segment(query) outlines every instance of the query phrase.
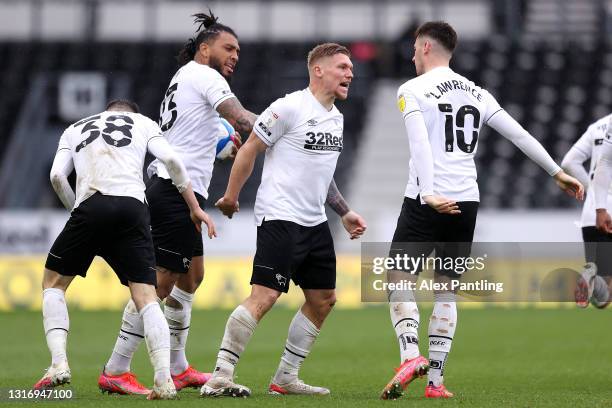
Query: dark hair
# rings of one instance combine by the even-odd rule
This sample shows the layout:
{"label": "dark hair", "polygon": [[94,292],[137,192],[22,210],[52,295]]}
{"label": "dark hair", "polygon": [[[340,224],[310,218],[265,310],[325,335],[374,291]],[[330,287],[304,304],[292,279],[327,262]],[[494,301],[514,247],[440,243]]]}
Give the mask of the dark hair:
{"label": "dark hair", "polygon": [[106,107],[107,111],[114,107],[119,107],[126,108],[125,111],[130,111],[135,113],[139,113],[140,111],[139,107],[135,102],[125,99],[114,99],[109,102]]}
{"label": "dark hair", "polygon": [[202,43],[211,41],[216,39],[221,32],[226,32],[238,38],[233,29],[218,22],[218,17],[215,16],[209,8],[209,14],[198,13],[191,16],[195,17],[194,24],[200,24],[195,32],[200,32],[194,37],[189,39],[179,53],[177,57],[180,66],[182,66],[193,60],[196,53]]}
{"label": "dark hair", "polygon": [[339,44],[335,43],[324,43],[318,45],[311,50],[308,54],[307,60],[307,64],[309,68],[318,60],[324,57],[332,56],[339,53],[346,55],[350,58],[351,55],[349,50],[345,47]]}
{"label": "dark hair", "polygon": [[415,33],[415,39],[422,36],[428,36],[440,43],[446,50],[452,53],[456,47],[457,41],[457,34],[450,24],[443,21],[430,21],[419,26]]}

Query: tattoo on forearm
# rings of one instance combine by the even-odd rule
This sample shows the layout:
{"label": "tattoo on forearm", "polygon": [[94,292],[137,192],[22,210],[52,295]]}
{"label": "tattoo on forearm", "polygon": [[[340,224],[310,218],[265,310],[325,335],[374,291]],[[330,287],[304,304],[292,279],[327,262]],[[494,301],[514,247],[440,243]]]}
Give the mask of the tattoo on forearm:
{"label": "tattoo on forearm", "polygon": [[346,201],[338,189],[334,179],[333,178],[330,184],[327,196],[326,203],[341,217],[348,213],[350,209]]}
{"label": "tattoo on forearm", "polygon": [[217,108],[217,110],[221,116],[227,120],[234,126],[235,130],[241,134],[245,138],[249,136],[251,132],[257,116],[243,107],[237,98],[230,98],[220,104]]}

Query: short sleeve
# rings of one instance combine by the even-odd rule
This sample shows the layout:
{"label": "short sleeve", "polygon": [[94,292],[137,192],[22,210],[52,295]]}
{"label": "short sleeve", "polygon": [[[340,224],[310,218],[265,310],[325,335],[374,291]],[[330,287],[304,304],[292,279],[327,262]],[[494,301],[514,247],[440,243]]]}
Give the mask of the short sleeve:
{"label": "short sleeve", "polygon": [[405,86],[401,86],[398,90],[397,97],[397,104],[398,108],[404,119],[405,119],[412,114],[422,111],[414,92],[409,87]]}
{"label": "short sleeve", "polygon": [[58,145],[57,151],[66,150],[70,151],[71,149],[68,138],[68,136],[72,128],[73,127],[68,127],[63,133],[60,138]]}
{"label": "short sleeve", "polygon": [[290,128],[293,117],[291,106],[288,102],[287,98],[280,98],[269,106],[257,119],[253,128],[254,133],[267,145],[270,146],[274,145]]}
{"label": "short sleeve", "polygon": [[228,99],[235,97],[226,80],[218,72],[211,69],[211,75],[203,76],[200,83],[202,93],[214,109],[217,109],[218,105]]}
{"label": "short sleeve", "polygon": [[154,138],[163,137],[163,133],[159,125],[154,121],[148,118],[143,116],[145,118],[147,126],[147,130],[146,134],[147,144]]}
{"label": "short sleeve", "polygon": [[484,119],[483,124],[487,124],[493,116],[502,111],[503,109],[494,97],[487,91],[483,89],[484,101],[486,108],[486,113],[483,119]]}
{"label": "short sleeve", "polygon": [[589,126],[588,128],[582,135],[578,140],[571,148],[578,151],[581,155],[586,161],[592,154],[592,145],[594,141],[595,130],[593,126]]}

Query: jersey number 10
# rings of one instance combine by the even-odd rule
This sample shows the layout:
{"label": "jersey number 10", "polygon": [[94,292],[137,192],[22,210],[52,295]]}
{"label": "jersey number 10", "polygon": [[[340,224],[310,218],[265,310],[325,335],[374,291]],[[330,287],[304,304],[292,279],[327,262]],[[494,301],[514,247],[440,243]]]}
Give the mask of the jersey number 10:
{"label": "jersey number 10", "polygon": [[[445,113],[445,152],[454,152],[454,140],[456,135],[457,145],[460,150],[466,153],[473,153],[477,145],[480,120],[480,113],[478,109],[471,105],[462,105],[457,112],[453,121],[453,106],[450,104],[439,104],[438,107],[441,112]],[[467,144],[465,138],[464,126],[467,115],[471,115],[473,120],[473,130],[471,143]],[[455,131],[454,126],[457,127]]]}

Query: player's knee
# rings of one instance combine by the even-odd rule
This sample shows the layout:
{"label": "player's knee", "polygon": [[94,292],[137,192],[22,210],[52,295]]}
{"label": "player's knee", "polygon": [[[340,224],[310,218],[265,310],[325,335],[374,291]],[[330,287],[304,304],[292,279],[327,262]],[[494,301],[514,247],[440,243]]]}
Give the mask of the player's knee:
{"label": "player's knee", "polygon": [[173,286],[173,284],[160,284],[158,283],[156,290],[157,297],[162,300],[167,298],[170,294],[172,290]]}
{"label": "player's knee", "polygon": [[177,300],[175,299],[170,295],[166,297],[165,305],[167,306],[178,310],[182,310],[183,308],[182,304]]}
{"label": "player's knee", "polygon": [[191,282],[193,290],[191,293],[195,292],[195,291],[202,283],[204,278],[204,274],[202,270],[202,274],[199,274],[191,279]]}
{"label": "player's knee", "polygon": [[314,299],[310,299],[307,301],[310,305],[316,312],[319,316],[320,315],[324,316],[328,314],[335,305],[337,301],[335,292],[326,293],[321,296]]}
{"label": "player's knee", "polygon": [[180,289],[190,293],[194,293],[203,281],[204,277],[204,269],[202,259],[201,257],[194,257],[189,268],[188,272],[179,276],[176,284]]}
{"label": "player's knee", "polygon": [[337,301],[337,299],[335,293],[334,293],[325,299],[325,302],[328,308],[331,309],[334,307]]}
{"label": "player's knee", "polygon": [[186,275],[182,275],[179,279],[176,284],[180,289],[189,293],[194,293],[196,291],[203,281],[203,275],[192,275],[188,274]]}
{"label": "player's knee", "polygon": [[259,296],[259,303],[266,309],[270,309],[275,303],[280,296],[281,292],[271,291],[270,292],[266,292],[266,293]]}
{"label": "player's knee", "polygon": [[148,304],[157,302],[157,298],[156,293],[152,285],[146,285],[149,287],[145,287],[140,290],[132,291],[132,299],[137,310],[139,311]]}
{"label": "player's knee", "polygon": [[281,292],[268,288],[262,288],[257,290],[253,290],[250,296],[250,300],[255,304],[258,310],[267,311],[272,307],[280,296]]}
{"label": "player's knee", "polygon": [[162,300],[169,296],[179,276],[179,274],[170,271],[164,268],[157,268],[157,289],[156,287],[157,296]]}
{"label": "player's knee", "polygon": [[53,288],[54,289],[59,289],[65,291],[70,283],[72,279],[69,277],[64,276],[54,271],[45,268],[42,283],[42,290]]}

